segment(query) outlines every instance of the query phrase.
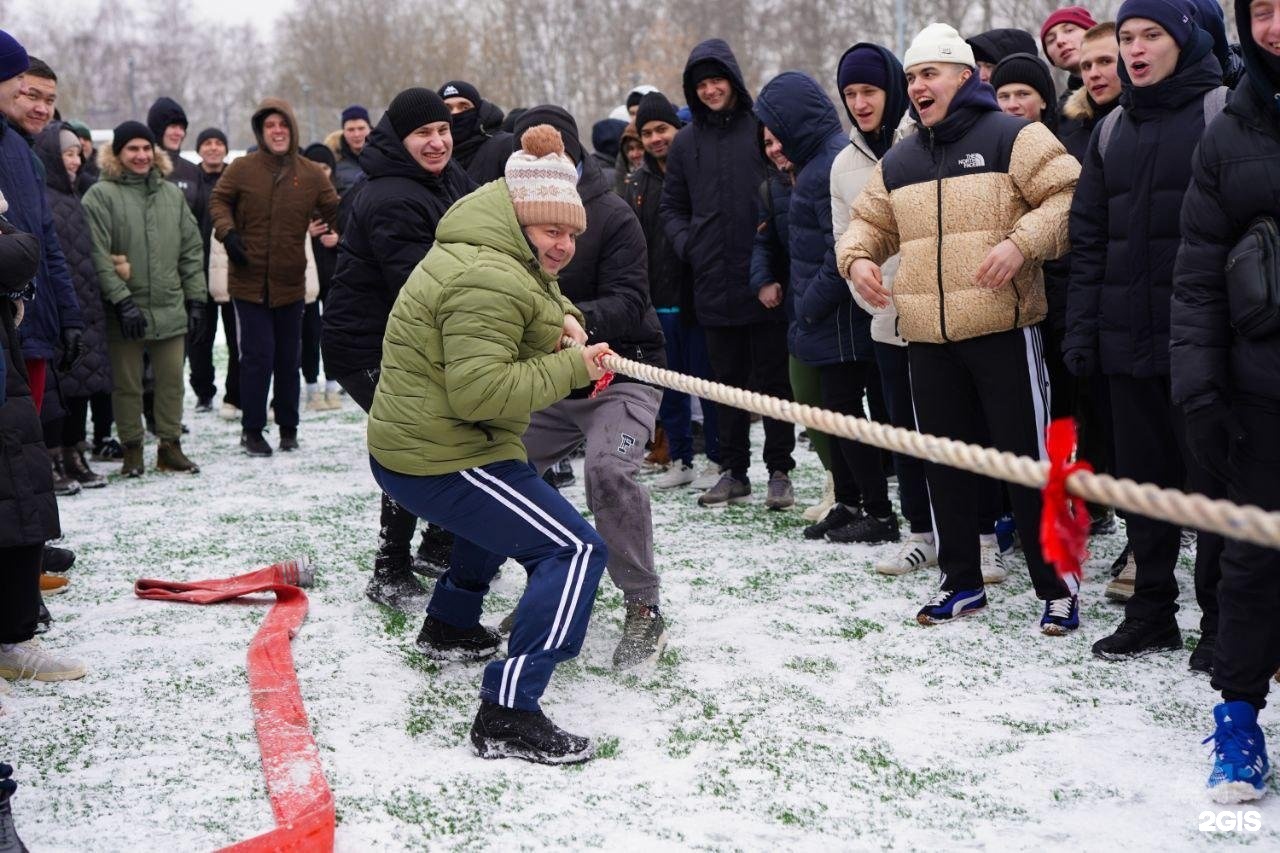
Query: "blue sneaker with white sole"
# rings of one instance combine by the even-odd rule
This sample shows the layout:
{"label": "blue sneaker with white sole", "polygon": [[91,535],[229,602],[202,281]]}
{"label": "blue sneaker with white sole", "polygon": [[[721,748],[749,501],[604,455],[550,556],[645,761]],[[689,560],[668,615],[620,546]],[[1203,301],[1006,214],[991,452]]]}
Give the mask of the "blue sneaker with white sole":
{"label": "blue sneaker with white sole", "polygon": [[1217,705],[1213,712],[1218,727],[1203,743],[1214,742],[1214,766],[1207,783],[1211,798],[1217,803],[1228,804],[1258,800],[1265,794],[1271,769],[1266,750],[1264,735],[1256,720],[1257,710],[1247,702],[1234,701]]}
{"label": "blue sneaker with white sole", "polygon": [[1042,633],[1049,636],[1064,636],[1079,628],[1078,596],[1072,595],[1067,597],[1045,601],[1044,613],[1040,621],[1040,625]]}
{"label": "blue sneaker with white sole", "polygon": [[984,590],[980,588],[967,590],[941,590],[917,613],[917,621],[922,625],[933,625],[946,623],[962,617],[974,615],[987,607],[987,599]]}

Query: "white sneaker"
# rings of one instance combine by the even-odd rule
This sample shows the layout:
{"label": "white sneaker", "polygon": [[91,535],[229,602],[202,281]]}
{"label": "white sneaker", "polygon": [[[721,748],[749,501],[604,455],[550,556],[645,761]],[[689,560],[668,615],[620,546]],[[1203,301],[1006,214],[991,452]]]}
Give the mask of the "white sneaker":
{"label": "white sneaker", "polygon": [[697,476],[689,482],[689,486],[693,489],[705,492],[711,488],[719,481],[722,471],[721,467],[718,464],[709,462]]}
{"label": "white sneaker", "polygon": [[238,421],[241,417],[241,410],[237,407],[227,402],[223,402],[219,410],[219,417],[224,420],[233,421]]}
{"label": "white sneaker", "polygon": [[826,482],[822,497],[818,503],[805,509],[801,515],[805,520],[816,522],[822,520],[832,508],[835,502],[834,481],[829,471],[826,475]]}
{"label": "white sneaker", "polygon": [[667,470],[654,480],[652,487],[658,489],[668,489],[688,485],[696,479],[696,475],[693,466],[677,460],[670,465]]}
{"label": "white sneaker", "polygon": [[1008,569],[1005,556],[1000,554],[998,545],[994,543],[981,543],[980,548],[980,563],[983,580],[985,584],[1000,584],[1008,578]]}
{"label": "white sneaker", "polygon": [[324,396],[325,407],[329,410],[334,411],[341,411],[343,408],[340,392],[336,390],[326,390]]}
{"label": "white sneaker", "polygon": [[937,565],[937,551],[934,542],[921,534],[911,534],[893,554],[877,563],[874,568],[880,574],[896,576],[906,574],[925,567]]}
{"label": "white sneaker", "polygon": [[324,393],[317,390],[307,390],[305,393],[305,410],[313,412],[323,411],[327,411],[328,407]]}
{"label": "white sneaker", "polygon": [[42,648],[38,639],[34,638],[23,643],[11,644],[0,644],[0,678],[11,680],[28,679],[49,682],[78,679],[84,676],[86,672],[84,665],[78,661],[59,659]]}

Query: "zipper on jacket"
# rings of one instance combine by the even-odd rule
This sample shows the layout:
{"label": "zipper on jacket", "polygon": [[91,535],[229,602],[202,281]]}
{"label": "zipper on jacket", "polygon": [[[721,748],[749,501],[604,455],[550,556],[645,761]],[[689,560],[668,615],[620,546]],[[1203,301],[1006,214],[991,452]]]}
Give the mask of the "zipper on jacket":
{"label": "zipper on jacket", "polygon": [[[945,158],[938,158],[936,187],[937,217],[936,264],[937,287],[939,296],[939,311],[940,331],[944,341],[951,341],[946,332],[945,317],[945,292],[943,282],[943,217],[942,213],[943,201],[943,182],[945,171]],[[936,157],[937,153],[934,131],[931,127],[928,131],[930,143],[929,144],[931,155]]]}
{"label": "zipper on jacket", "polygon": [[1015,302],[1014,323],[1012,329],[1016,330],[1019,326],[1020,320],[1020,301],[1021,297],[1020,292],[1016,284],[1016,272],[1014,277],[1010,283],[1015,295]]}

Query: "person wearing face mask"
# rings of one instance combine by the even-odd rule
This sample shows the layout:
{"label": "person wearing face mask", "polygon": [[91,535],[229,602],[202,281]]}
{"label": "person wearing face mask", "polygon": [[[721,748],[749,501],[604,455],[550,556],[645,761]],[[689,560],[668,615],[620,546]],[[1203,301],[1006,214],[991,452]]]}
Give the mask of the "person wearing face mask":
{"label": "person wearing face mask", "polygon": [[[434,244],[437,224],[451,205],[476,187],[455,157],[449,109],[435,91],[413,87],[398,93],[367,140],[361,158],[367,178],[353,197],[323,313],[322,344],[326,369],[362,409],[369,411],[380,373],[387,319],[406,280]],[[379,544],[365,596],[386,606],[419,612],[426,594],[414,575],[410,546],[417,520],[413,514],[384,494],[382,498]],[[447,565],[448,543],[432,542],[445,537],[438,528],[424,533],[418,568],[437,574]]]}
{"label": "person wearing face mask", "polygon": [[[1066,251],[1066,219],[1080,167],[1046,127],[1001,114],[992,89],[977,76],[972,51],[952,27],[935,22],[918,34],[905,55],[907,90],[920,131],[896,145],[880,160],[853,206],[850,224],[837,246],[838,269],[870,305],[883,308],[891,299],[897,308],[899,333],[907,340],[912,396],[920,431],[1042,459],[1050,400],[1039,325],[1047,313],[1041,263]],[[916,614],[920,625],[936,625],[979,612],[987,606],[977,530],[980,521],[982,478],[947,466],[925,463],[941,572],[940,590]],[[1039,542],[1041,499],[1037,490],[1011,486],[1008,490],[1035,593],[1044,605],[1039,627],[1044,635],[1062,636],[1079,625],[1077,590],[1043,560]],[[880,263],[901,254],[892,292],[884,287]]]}
{"label": "person wearing face mask", "polygon": [[[1252,331],[1235,320],[1235,307],[1249,304],[1239,279],[1229,279],[1225,271],[1234,248],[1259,216],[1280,222],[1280,0],[1235,0],[1235,14],[1247,74],[1229,97],[1224,110],[1206,129],[1192,161],[1192,180],[1181,208],[1182,240],[1174,270],[1171,312],[1171,375],[1173,400],[1185,414],[1190,452],[1225,483],[1231,501],[1280,511],[1280,457],[1275,439],[1280,435],[1280,329]],[[1223,550],[1218,587],[1219,622],[1212,652],[1212,684],[1223,700],[1214,710],[1214,766],[1208,781],[1211,797],[1222,804],[1249,801],[1266,795],[1269,765],[1264,736],[1257,722],[1280,658],[1280,632],[1275,631],[1275,612],[1280,603],[1280,551],[1228,539]]]}
{"label": "person wearing face mask", "polygon": [[[1210,35],[1196,25],[1189,8],[1171,0],[1126,0],[1117,15],[1122,103],[1095,130],[1083,160],[1083,173],[1070,210],[1071,251],[1064,361],[1074,376],[1106,375],[1110,396],[1117,476],[1220,497],[1224,488],[1187,452],[1185,421],[1171,399],[1169,347],[1170,299],[1174,260],[1181,235],[1178,215],[1191,175],[1192,155],[1205,128],[1207,115],[1221,109],[1225,89],[1220,88],[1222,73]],[[1176,619],[1178,587],[1175,574],[1182,536],[1178,527],[1129,513],[1127,531],[1136,568],[1135,590],[1125,605],[1125,617],[1114,633],[1093,643],[1096,657],[1118,659],[1184,648]],[[1196,548],[1196,591],[1201,606],[1204,649],[1192,653],[1191,666],[1203,671],[1212,664],[1205,657],[1216,629],[1216,590],[1221,537],[1201,533]]]}
{"label": "person wearing face mask", "polygon": [[[584,517],[532,468],[521,439],[533,414],[604,375],[598,360],[610,351],[607,343],[588,344],[583,315],[559,289],[556,276],[575,258],[575,240],[590,224],[577,189],[578,173],[556,128],[539,124],[524,131],[520,148],[508,158],[504,179],[489,183],[455,204],[437,225],[435,244],[410,275],[388,318],[382,369],[370,414],[368,443],[374,477],[390,497],[418,516],[436,522],[456,535],[448,571],[437,580],[416,646],[432,659],[484,660],[499,650],[499,634],[479,622],[489,584],[506,558],[521,562],[530,579],[515,614],[506,657],[486,665],[470,741],[475,753],[486,758],[514,757],[547,764],[577,763],[592,758],[592,741],[564,732],[543,714],[539,701],[557,664],[579,653],[608,554],[604,542]],[[564,336],[583,346],[562,346]]]}
{"label": "person wearing face mask", "polygon": [[485,128],[483,110],[486,105],[476,87],[466,81],[454,80],[444,84],[438,91],[451,112],[454,143],[454,157],[477,185],[487,183],[503,176],[505,159],[512,151],[514,142],[512,134],[496,128]]}

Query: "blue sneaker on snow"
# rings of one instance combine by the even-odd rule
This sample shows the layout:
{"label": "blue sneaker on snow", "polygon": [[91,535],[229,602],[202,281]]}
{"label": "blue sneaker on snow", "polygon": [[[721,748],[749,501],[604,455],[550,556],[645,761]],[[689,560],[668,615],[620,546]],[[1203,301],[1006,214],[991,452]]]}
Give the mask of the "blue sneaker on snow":
{"label": "blue sneaker on snow", "polygon": [[1039,623],[1043,634],[1051,636],[1063,636],[1077,629],[1079,624],[1078,596],[1072,595],[1067,597],[1046,601],[1044,613]]}
{"label": "blue sneaker on snow", "polygon": [[934,625],[949,622],[961,617],[973,615],[986,608],[987,602],[984,589],[974,589],[953,591],[942,589],[917,613],[917,621],[922,625]]}
{"label": "blue sneaker on snow", "polygon": [[1217,705],[1213,711],[1218,728],[1202,743],[1214,742],[1214,766],[1207,783],[1211,798],[1216,802],[1226,804],[1245,802],[1259,799],[1264,795],[1271,770],[1265,746],[1264,734],[1256,722],[1257,711],[1248,702],[1234,701]]}

